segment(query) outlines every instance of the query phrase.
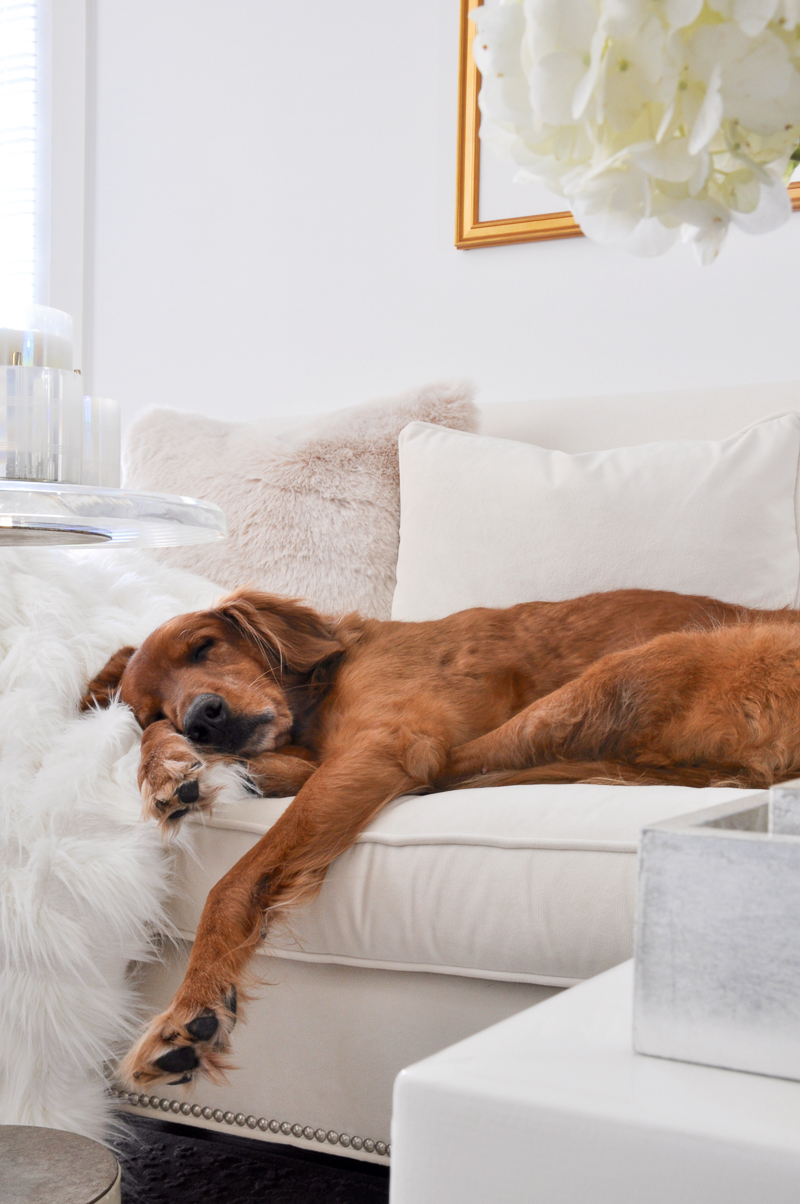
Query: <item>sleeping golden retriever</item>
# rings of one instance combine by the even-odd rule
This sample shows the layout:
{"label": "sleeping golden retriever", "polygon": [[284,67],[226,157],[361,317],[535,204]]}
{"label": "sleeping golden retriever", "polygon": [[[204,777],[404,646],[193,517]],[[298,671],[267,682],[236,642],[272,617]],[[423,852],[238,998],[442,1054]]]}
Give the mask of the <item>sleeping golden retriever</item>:
{"label": "sleeping golden retriever", "polygon": [[187,1082],[200,1073],[221,1076],[249,959],[272,920],[318,891],[330,862],[348,848],[381,807],[404,793],[522,782],[601,781],[762,787],[800,772],[800,612],[748,610],[700,597],[628,589],[556,603],[528,603],[503,610],[475,609],[423,624],[326,617],[295,601],[243,589],[210,610],[173,618],[149,636],[138,650],[122,648],[88,686],[81,706],[106,705],[116,693],[131,707],[143,731],[139,777],[145,811],[169,831],[187,814],[213,803],[210,768],[221,759],[242,763],[259,794],[296,797],[269,831],[213,888],[206,902],[183,983],[166,1012],[154,1019],[120,1068],[128,1083]]}

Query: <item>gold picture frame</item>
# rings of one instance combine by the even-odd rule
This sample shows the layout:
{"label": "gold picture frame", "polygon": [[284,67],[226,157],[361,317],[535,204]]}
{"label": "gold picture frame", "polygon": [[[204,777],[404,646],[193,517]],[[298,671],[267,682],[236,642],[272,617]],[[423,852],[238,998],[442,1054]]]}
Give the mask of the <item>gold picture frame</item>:
{"label": "gold picture frame", "polygon": [[[480,112],[478,105],[480,74],[474,61],[472,45],[476,30],[468,15],[481,4],[482,0],[461,0],[460,23],[456,203],[456,248],[467,249],[541,240],[582,236],[580,228],[569,211],[485,221],[479,221],[480,185],[480,142],[479,138]],[[789,189],[793,210],[800,210],[800,183],[791,183]]]}

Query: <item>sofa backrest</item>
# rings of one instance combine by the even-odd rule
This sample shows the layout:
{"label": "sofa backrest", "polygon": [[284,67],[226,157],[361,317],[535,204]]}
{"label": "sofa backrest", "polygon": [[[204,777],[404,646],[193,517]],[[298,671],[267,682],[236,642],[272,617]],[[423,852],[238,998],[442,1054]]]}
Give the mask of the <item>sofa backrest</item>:
{"label": "sofa backrest", "polygon": [[480,407],[480,434],[510,438],[572,453],[672,439],[723,438],[750,424],[777,414],[800,410],[800,382],[769,383],[652,393],[512,403],[485,404]]}

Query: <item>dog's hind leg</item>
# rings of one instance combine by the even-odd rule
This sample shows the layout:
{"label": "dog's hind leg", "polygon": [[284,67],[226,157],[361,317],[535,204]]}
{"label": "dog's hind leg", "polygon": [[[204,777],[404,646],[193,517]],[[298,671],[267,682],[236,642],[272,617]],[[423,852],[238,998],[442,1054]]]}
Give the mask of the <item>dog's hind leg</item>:
{"label": "dog's hind leg", "polygon": [[586,783],[608,785],[677,785],[696,788],[713,787],[729,787],[761,789],[763,785],[761,777],[746,770],[728,770],[722,766],[708,765],[704,766],[688,765],[659,766],[643,764],[634,765],[619,761],[607,760],[603,761],[559,761],[526,769],[493,771],[461,779],[451,785],[447,789],[465,789],[524,784],[549,784]]}
{"label": "dog's hind leg", "polygon": [[736,689],[725,688],[727,663],[747,664],[747,647],[741,648],[737,628],[715,633],[673,633],[656,637],[648,643],[601,658],[574,680],[529,705],[499,727],[450,752],[447,771],[436,783],[442,788],[473,776],[499,771],[524,770],[555,762],[619,761],[636,767],[703,766],[728,777],[748,770],[762,784],[763,738],[749,746]]}
{"label": "dog's hind leg", "polygon": [[662,635],[636,648],[608,655],[594,663],[581,676],[520,711],[504,725],[450,752],[448,771],[437,783],[443,789],[477,776],[506,771],[526,771],[561,762],[620,762],[643,774],[675,770],[686,777],[708,774],[716,785],[726,780],[761,789],[796,774],[800,764],[800,726],[796,720],[800,698],[800,653],[785,633],[773,628],[736,626],[712,632],[687,632]]}
{"label": "dog's hind leg", "polygon": [[664,683],[655,681],[638,649],[603,657],[577,678],[528,706],[499,727],[474,740],[451,751],[446,774],[439,784],[446,788],[448,782],[501,770],[522,770],[561,760],[593,761],[610,759],[625,760],[625,746],[646,727],[652,726],[661,707]]}

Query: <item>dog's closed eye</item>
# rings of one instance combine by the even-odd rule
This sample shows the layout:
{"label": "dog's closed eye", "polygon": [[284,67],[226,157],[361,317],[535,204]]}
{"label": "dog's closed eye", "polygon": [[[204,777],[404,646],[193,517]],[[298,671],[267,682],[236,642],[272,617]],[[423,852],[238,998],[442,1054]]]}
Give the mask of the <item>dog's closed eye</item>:
{"label": "dog's closed eye", "polygon": [[188,659],[190,664],[194,664],[201,663],[206,657],[211,648],[216,644],[216,639],[209,637],[193,647],[189,650]]}

